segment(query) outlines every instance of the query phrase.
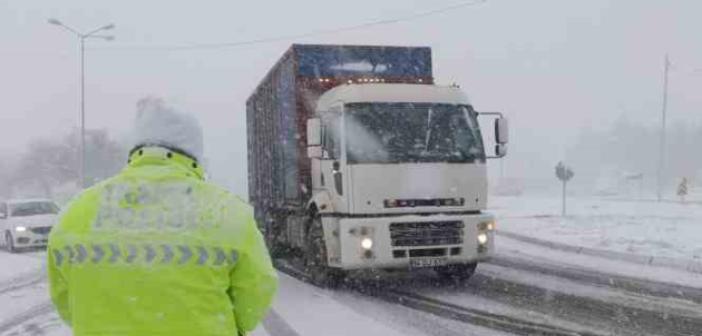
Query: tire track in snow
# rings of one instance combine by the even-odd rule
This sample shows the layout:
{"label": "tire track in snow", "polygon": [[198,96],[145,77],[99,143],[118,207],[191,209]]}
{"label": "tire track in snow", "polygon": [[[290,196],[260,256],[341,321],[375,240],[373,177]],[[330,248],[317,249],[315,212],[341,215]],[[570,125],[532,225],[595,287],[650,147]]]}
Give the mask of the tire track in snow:
{"label": "tire track in snow", "polygon": [[558,277],[585,284],[596,285],[651,296],[663,298],[675,298],[687,300],[697,303],[702,304],[702,288],[698,288],[660,282],[621,275],[609,274],[592,270],[532,261],[522,258],[509,257],[498,255],[491,259],[488,263],[499,266]]}
{"label": "tire track in snow", "polygon": [[4,335],[16,327],[20,326],[25,323],[31,320],[53,312],[54,310],[53,306],[50,301],[46,301],[39,304],[33,306],[28,309],[1,321],[0,322],[0,335]]}
{"label": "tire track in snow", "polygon": [[[539,323],[516,317],[458,305],[419,294],[398,290],[404,284],[393,281],[383,282],[358,280],[346,282],[346,287],[359,293],[401,305],[420,311],[441,317],[505,332],[513,333],[517,335],[560,336],[601,336],[597,333],[579,330],[572,330],[559,326]],[[311,283],[309,275],[303,272],[286,262],[275,262],[278,270],[302,281]]]}
{"label": "tire track in snow", "polygon": [[18,290],[38,284],[46,280],[46,274],[42,271],[36,271],[23,274],[13,278],[0,282],[0,294]]}

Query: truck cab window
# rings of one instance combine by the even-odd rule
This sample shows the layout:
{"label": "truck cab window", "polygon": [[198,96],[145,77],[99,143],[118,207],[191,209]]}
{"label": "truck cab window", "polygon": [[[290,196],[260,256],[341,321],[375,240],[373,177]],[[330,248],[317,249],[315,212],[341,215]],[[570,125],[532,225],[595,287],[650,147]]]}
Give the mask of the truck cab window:
{"label": "truck cab window", "polygon": [[340,132],[340,125],[339,127],[340,118],[337,116],[329,119],[325,122],[324,133],[323,146],[325,153],[325,158],[330,159],[340,159],[340,151],[341,147],[339,130]]}

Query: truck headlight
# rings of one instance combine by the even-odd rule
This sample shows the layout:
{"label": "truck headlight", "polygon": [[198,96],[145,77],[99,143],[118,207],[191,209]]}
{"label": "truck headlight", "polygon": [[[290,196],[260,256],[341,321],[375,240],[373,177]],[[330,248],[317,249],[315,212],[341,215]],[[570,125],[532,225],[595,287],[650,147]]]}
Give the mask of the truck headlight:
{"label": "truck headlight", "polygon": [[370,250],[373,246],[373,240],[370,238],[366,237],[361,240],[361,247],[366,250]]}
{"label": "truck headlight", "polygon": [[487,243],[488,239],[488,237],[486,233],[480,233],[479,235],[478,233],[477,239],[480,245],[485,245]]}
{"label": "truck headlight", "polygon": [[22,226],[17,226],[16,228],[15,226],[15,231],[20,232],[24,232],[26,231],[26,227]]}

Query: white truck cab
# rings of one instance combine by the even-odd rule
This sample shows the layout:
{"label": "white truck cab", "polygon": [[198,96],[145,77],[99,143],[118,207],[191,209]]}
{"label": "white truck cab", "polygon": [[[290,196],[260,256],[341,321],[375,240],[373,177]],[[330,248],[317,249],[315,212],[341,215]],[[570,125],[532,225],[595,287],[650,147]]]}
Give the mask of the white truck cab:
{"label": "white truck cab", "polygon": [[[487,202],[486,154],[477,116],[466,95],[457,87],[415,84],[378,84],[343,84],[324,93],[318,100],[315,118],[309,119],[307,126],[308,155],[311,159],[312,193],[310,205],[321,219],[329,266],[342,269],[428,267],[446,268],[452,265],[467,265],[457,271],[471,273],[476,263],[489,258],[494,249],[494,217],[484,212]],[[500,116],[496,121],[497,158],[506,155],[507,121]]]}

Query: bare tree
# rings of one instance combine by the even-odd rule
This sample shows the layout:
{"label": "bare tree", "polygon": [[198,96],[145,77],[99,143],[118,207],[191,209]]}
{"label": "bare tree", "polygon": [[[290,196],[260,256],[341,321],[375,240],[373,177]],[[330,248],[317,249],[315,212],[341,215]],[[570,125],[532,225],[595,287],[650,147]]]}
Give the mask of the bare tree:
{"label": "bare tree", "polygon": [[[79,133],[75,131],[59,139],[39,139],[32,142],[21,157],[17,166],[9,179],[9,184],[15,192],[41,193],[45,197],[53,197],[55,187],[71,183],[78,184]],[[93,184],[114,174],[121,168],[126,160],[126,151],[123,146],[111,139],[105,130],[89,130],[86,134],[86,157],[87,161],[86,178],[89,184]]]}

